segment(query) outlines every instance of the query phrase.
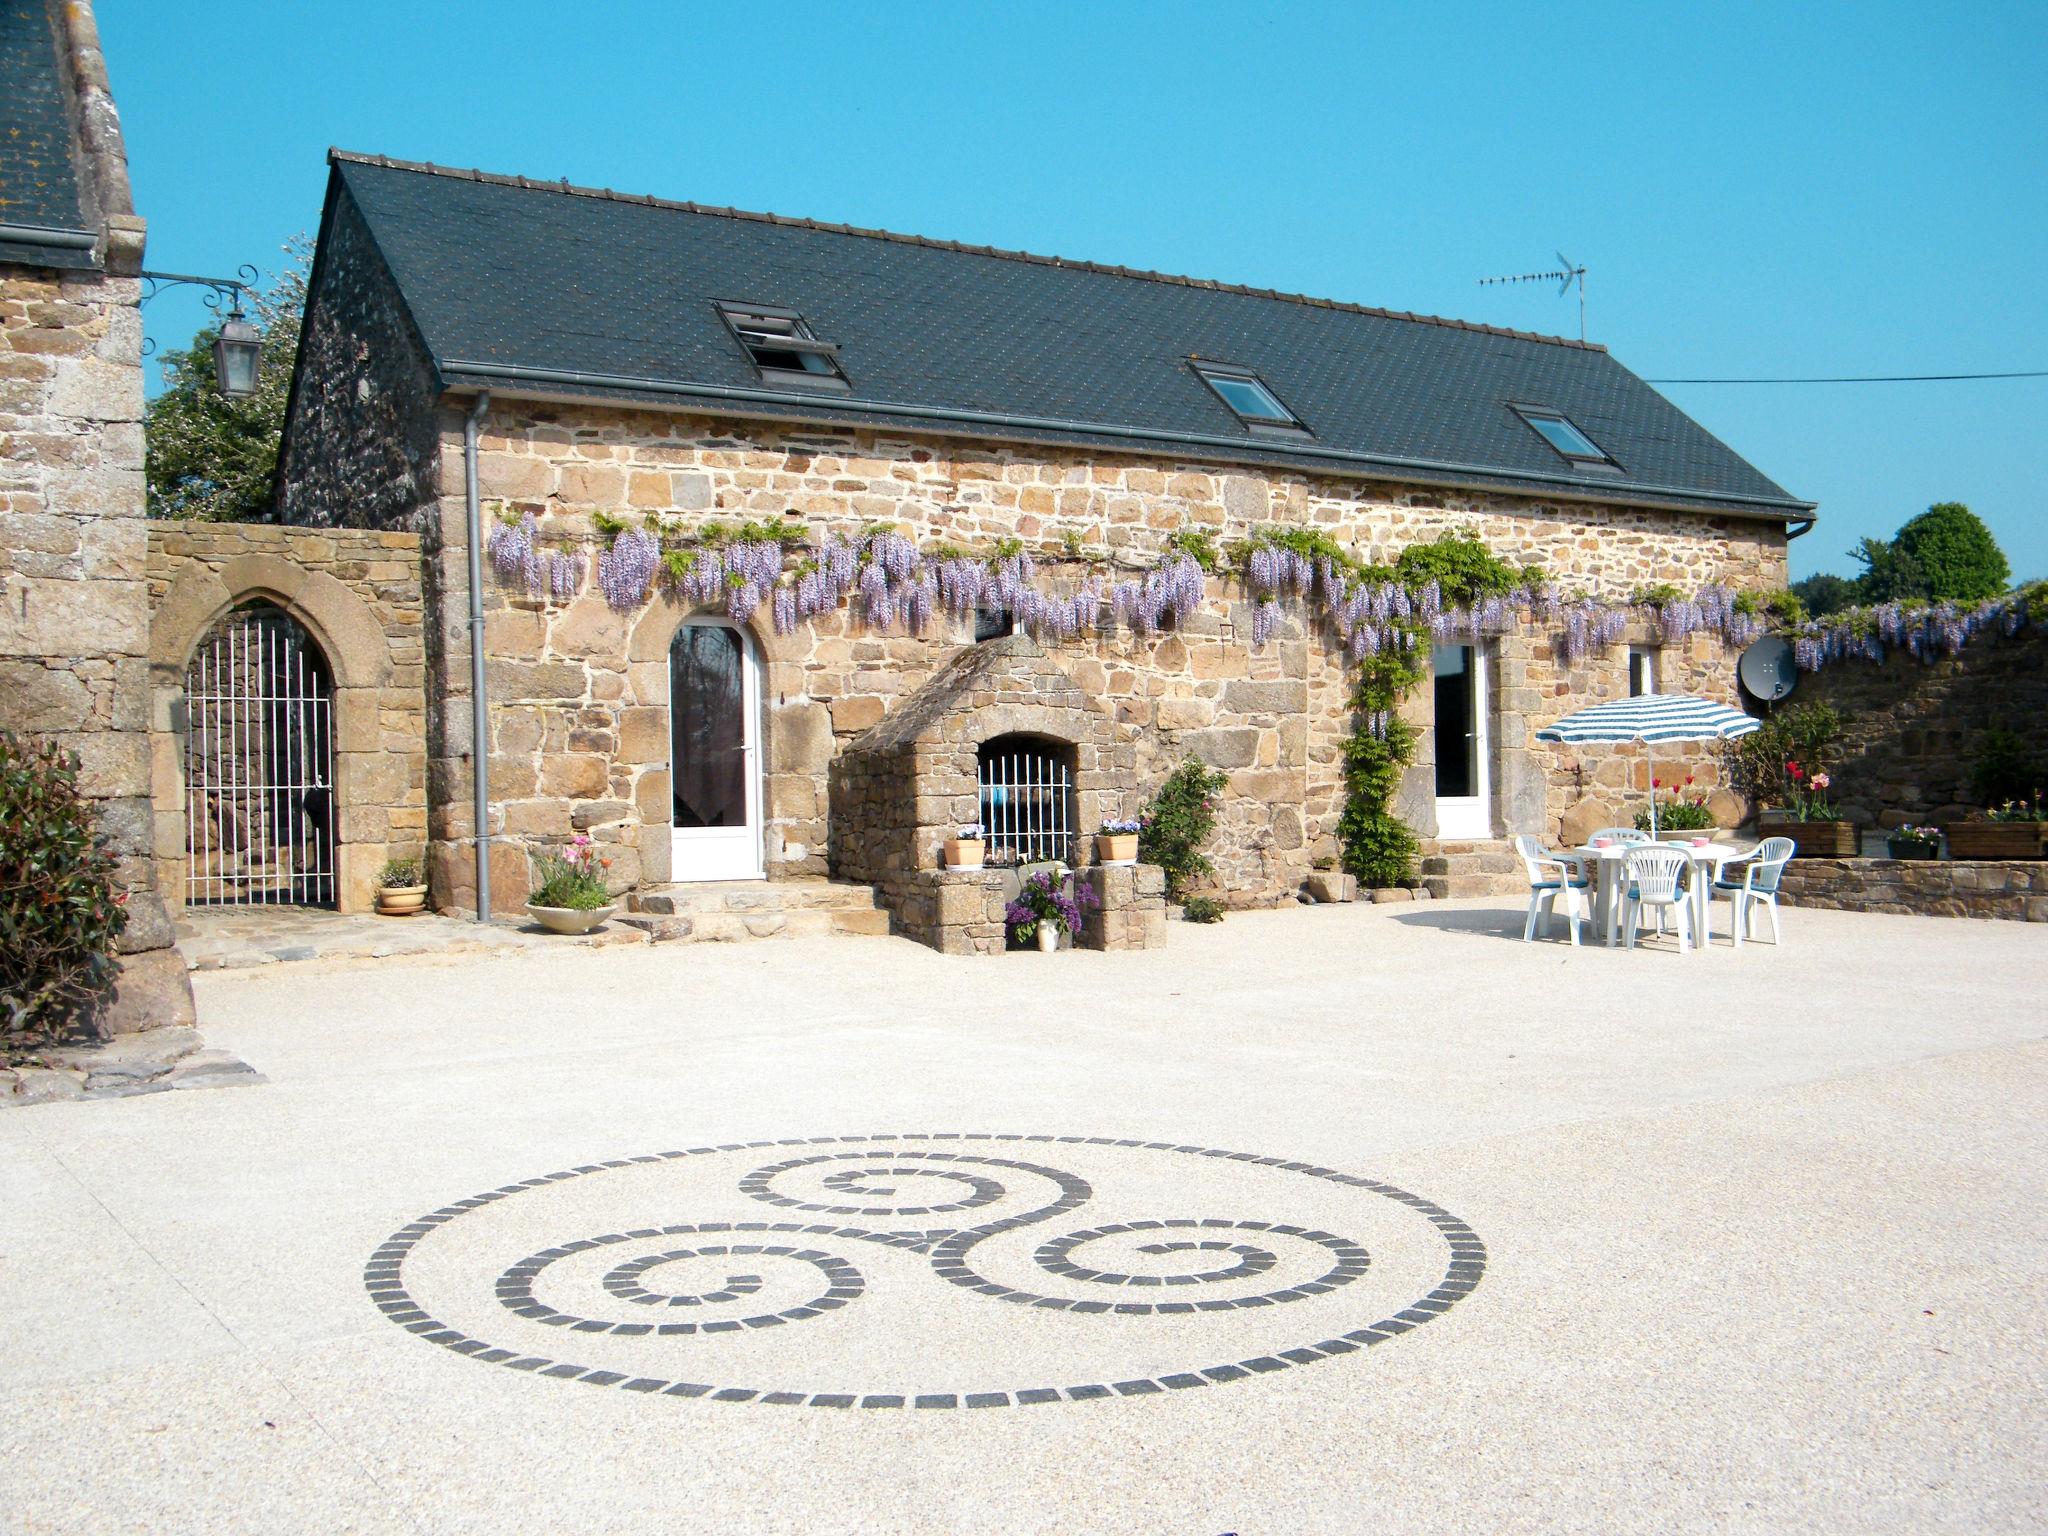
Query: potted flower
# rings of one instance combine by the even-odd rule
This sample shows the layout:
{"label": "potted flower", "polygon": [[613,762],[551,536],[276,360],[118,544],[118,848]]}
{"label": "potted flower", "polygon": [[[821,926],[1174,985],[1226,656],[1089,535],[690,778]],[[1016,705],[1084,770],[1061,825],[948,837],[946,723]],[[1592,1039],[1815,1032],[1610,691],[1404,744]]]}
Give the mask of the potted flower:
{"label": "potted flower", "polygon": [[375,910],[381,915],[404,916],[414,915],[423,909],[428,890],[423,874],[421,860],[415,856],[387,860],[379,876]]}
{"label": "potted flower", "polygon": [[1901,860],[1932,860],[1939,859],[1942,833],[1939,827],[1908,824],[1892,829],[1887,838],[1887,850],[1891,858]]}
{"label": "potted flower", "polygon": [[1949,823],[1946,828],[1951,857],[1962,859],[2039,859],[2048,853],[2048,801],[2038,792],[2030,798],[2007,801],[1986,811],[1983,819]]}
{"label": "potted flower", "polygon": [[956,836],[947,840],[944,845],[945,862],[948,867],[958,869],[977,869],[983,867],[985,854],[984,829],[979,823],[961,826]]}
{"label": "potted flower", "polygon": [[1136,864],[1138,856],[1138,840],[1143,824],[1141,820],[1133,818],[1104,821],[1096,838],[1097,859],[1103,864],[1126,865]]}
{"label": "potted flower", "polygon": [[1669,832],[1702,832],[1711,834],[1717,826],[1705,791],[1692,790],[1696,777],[1688,774],[1682,786],[1673,784],[1669,798],[1663,796],[1663,780],[1652,778],[1652,797],[1655,804],[1654,817],[1650,807],[1636,811],[1634,822],[1639,830],[1649,831],[1654,829],[1659,835]]}
{"label": "potted flower", "polygon": [[534,861],[537,878],[525,908],[548,931],[566,934],[583,934],[601,925],[614,911],[603,872],[612,861],[601,856],[588,834],[578,833],[562,850],[539,853]]}
{"label": "potted flower", "polygon": [[1766,823],[1770,832],[1790,837],[1795,845],[1795,856],[1810,858],[1847,858],[1856,856],[1861,848],[1855,823],[1840,818],[1826,795],[1831,786],[1831,775],[1824,771],[1808,771],[1800,762],[1788,759],[1785,763],[1782,795],[1788,804],[1759,819],[1761,831]]}
{"label": "potted flower", "polygon": [[1010,933],[1020,944],[1035,940],[1040,951],[1049,954],[1059,947],[1060,936],[1076,934],[1082,923],[1084,910],[1097,904],[1093,890],[1054,871],[1041,871],[1026,879],[1017,898],[1007,905],[1005,916]]}

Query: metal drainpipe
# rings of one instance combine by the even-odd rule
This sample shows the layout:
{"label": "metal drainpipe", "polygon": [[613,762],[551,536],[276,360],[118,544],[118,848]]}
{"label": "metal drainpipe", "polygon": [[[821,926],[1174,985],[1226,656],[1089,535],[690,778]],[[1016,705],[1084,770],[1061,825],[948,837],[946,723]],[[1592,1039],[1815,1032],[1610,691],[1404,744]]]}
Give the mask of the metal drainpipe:
{"label": "metal drainpipe", "polygon": [[489,840],[488,831],[488,735],[485,669],[485,622],[482,595],[482,536],[478,482],[478,427],[490,403],[490,391],[481,390],[465,418],[464,435],[472,701],[473,826],[475,849],[477,897],[476,920],[483,924],[490,920]]}

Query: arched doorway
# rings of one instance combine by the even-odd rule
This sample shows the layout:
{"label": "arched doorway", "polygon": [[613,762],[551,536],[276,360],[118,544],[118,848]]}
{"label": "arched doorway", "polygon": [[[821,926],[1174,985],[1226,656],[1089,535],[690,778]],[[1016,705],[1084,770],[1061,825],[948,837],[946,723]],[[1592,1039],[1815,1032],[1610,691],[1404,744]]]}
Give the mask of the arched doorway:
{"label": "arched doorway", "polygon": [[297,621],[270,602],[258,601],[233,609],[210,627],[192,653],[184,677],[187,904],[334,905],[336,896],[336,842],[334,694],[331,668],[317,643]]}
{"label": "arched doorway", "polygon": [[762,876],[762,801],[759,766],[760,665],[747,634],[730,623],[708,618],[689,620],[678,628],[669,648],[672,830],[672,878],[678,881],[757,879]]}

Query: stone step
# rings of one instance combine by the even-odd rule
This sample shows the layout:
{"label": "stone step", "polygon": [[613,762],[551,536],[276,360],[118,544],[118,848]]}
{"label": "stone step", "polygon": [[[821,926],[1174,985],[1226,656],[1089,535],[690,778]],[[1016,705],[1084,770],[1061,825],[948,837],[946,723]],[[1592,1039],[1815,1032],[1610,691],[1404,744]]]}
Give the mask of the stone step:
{"label": "stone step", "polygon": [[683,882],[645,888],[631,894],[628,905],[633,912],[664,916],[809,911],[853,912],[879,910],[879,901],[871,886],[823,880]]}
{"label": "stone step", "polygon": [[880,904],[871,886],[819,880],[681,883],[648,888],[629,897],[630,911],[616,920],[646,935],[653,942],[743,942],[747,940],[825,935],[888,936],[891,916]]}
{"label": "stone step", "polygon": [[1436,874],[1423,876],[1422,887],[1437,899],[1456,899],[1474,897],[1497,897],[1526,896],[1528,888],[1525,878],[1493,874]]}
{"label": "stone step", "polygon": [[1482,874],[1489,875],[1513,875],[1523,870],[1519,857],[1511,853],[1488,851],[1452,855],[1444,854],[1427,855],[1418,860],[1422,875]]}

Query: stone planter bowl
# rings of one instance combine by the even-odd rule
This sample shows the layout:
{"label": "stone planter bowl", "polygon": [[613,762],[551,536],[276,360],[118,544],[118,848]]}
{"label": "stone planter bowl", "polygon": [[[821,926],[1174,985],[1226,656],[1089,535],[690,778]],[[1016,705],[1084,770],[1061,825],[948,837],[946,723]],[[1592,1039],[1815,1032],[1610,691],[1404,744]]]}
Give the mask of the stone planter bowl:
{"label": "stone planter bowl", "polygon": [[543,927],[553,933],[572,935],[588,933],[603,924],[617,909],[614,904],[587,910],[545,907],[528,902],[524,909]]}
{"label": "stone planter bowl", "polygon": [[379,915],[408,916],[416,914],[424,908],[429,887],[423,883],[409,886],[379,887],[376,897],[376,908]]}

